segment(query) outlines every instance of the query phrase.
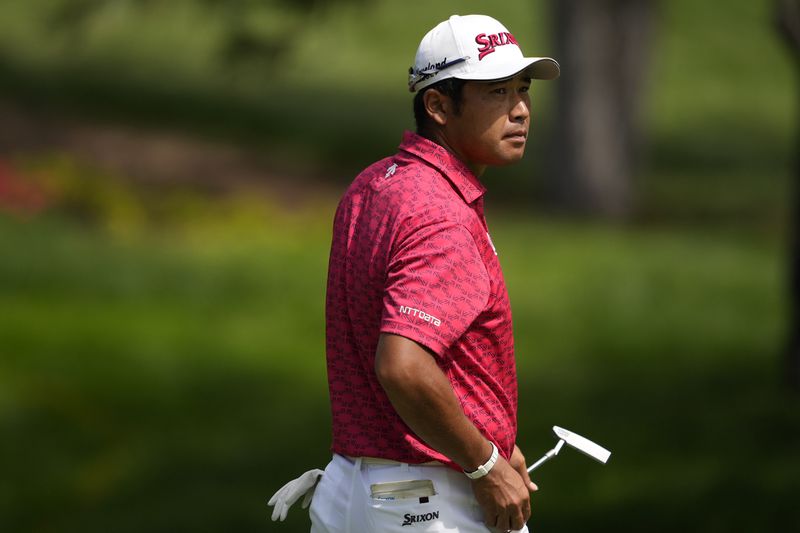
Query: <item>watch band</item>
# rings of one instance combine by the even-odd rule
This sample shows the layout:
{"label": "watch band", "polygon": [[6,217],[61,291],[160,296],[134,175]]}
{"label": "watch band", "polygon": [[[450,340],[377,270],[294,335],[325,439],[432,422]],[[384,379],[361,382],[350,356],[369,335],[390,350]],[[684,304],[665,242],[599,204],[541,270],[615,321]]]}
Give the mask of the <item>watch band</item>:
{"label": "watch band", "polygon": [[492,447],[492,451],[491,455],[488,460],[484,464],[479,466],[475,471],[470,472],[464,471],[465,475],[469,478],[473,480],[479,479],[487,475],[495,464],[499,456],[499,452],[495,444],[490,441]]}

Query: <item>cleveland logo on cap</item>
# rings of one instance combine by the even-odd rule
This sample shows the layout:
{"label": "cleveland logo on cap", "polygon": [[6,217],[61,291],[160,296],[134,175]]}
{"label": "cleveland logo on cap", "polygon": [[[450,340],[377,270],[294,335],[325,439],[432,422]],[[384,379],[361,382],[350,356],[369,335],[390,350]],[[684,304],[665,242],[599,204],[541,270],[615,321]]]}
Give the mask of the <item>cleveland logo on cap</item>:
{"label": "cleveland logo on cap", "polygon": [[478,60],[482,60],[485,56],[495,51],[496,47],[511,44],[519,46],[513,35],[508,32],[503,32],[496,34],[489,34],[481,33],[475,37],[475,41],[478,45],[482,45],[478,50],[479,53]]}

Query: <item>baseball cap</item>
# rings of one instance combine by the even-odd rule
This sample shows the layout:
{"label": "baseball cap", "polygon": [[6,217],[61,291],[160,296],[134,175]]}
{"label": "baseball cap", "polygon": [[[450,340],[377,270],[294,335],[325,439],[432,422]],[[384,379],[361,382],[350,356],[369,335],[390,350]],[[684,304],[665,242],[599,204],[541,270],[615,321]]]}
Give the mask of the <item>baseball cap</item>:
{"label": "baseball cap", "polygon": [[408,91],[413,92],[448,78],[483,81],[507,79],[527,69],[533,79],[556,79],[560,72],[558,63],[550,57],[524,57],[517,40],[497,19],[483,15],[453,15],[449,19],[438,24],[423,37],[417,50],[414,66],[409,69]]}

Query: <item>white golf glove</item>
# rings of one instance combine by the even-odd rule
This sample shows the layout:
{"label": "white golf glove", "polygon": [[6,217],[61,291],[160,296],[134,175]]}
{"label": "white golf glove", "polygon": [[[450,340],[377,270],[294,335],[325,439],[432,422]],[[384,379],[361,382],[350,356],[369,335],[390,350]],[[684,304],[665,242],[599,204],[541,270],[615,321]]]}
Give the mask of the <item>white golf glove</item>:
{"label": "white golf glove", "polygon": [[322,469],[313,469],[303,474],[297,478],[287,483],[276,492],[268,501],[268,505],[275,506],[271,517],[272,521],[284,521],[287,515],[289,509],[301,496],[305,496],[301,505],[305,510],[310,504],[318,481],[324,473]]}

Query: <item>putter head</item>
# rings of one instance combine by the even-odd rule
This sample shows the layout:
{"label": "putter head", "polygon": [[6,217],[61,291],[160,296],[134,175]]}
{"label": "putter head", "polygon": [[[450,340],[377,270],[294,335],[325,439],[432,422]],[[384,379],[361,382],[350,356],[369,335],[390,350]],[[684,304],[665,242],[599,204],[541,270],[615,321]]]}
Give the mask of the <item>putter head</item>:
{"label": "putter head", "polygon": [[563,440],[567,444],[590,457],[604,464],[606,463],[610,456],[611,452],[595,443],[577,434],[563,428],[557,426],[553,426],[553,430],[559,439]]}

